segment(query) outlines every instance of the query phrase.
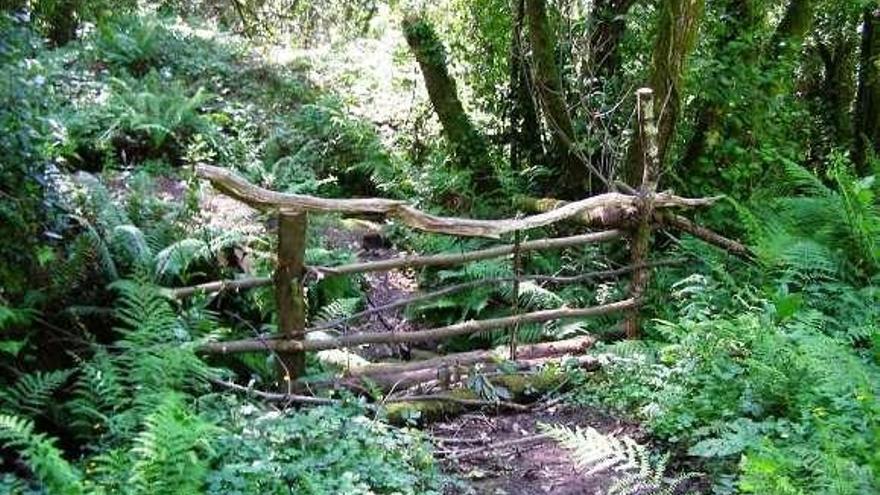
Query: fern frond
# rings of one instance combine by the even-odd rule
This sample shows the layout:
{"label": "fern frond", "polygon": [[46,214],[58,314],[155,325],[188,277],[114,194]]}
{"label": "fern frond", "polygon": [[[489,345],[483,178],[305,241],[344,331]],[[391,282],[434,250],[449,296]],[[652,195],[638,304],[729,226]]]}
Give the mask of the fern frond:
{"label": "fern frond", "polygon": [[182,397],[172,394],[166,394],[155,410],[145,418],[143,431],[137,436],[131,454],[135,460],[132,469],[131,481],[139,493],[198,493],[204,481],[204,475],[208,467],[207,459],[210,452],[210,440],[219,430],[196,415],[183,405]]}
{"label": "fern frond", "polygon": [[5,447],[17,450],[37,478],[49,493],[64,495],[78,495],[84,492],[79,473],[62,457],[61,452],[55,445],[55,441],[44,434],[36,432],[33,421],[15,416],[0,414],[0,443]]}
{"label": "fern frond", "polygon": [[74,370],[56,370],[47,372],[39,371],[21,376],[10,386],[0,391],[0,410],[12,414],[33,418],[44,414],[52,401],[52,396],[69,378]]}
{"label": "fern frond", "polygon": [[686,473],[672,479],[666,479],[665,474],[669,458],[668,453],[654,460],[646,447],[627,436],[605,435],[590,427],[573,429],[560,425],[551,425],[541,424],[540,428],[565,449],[569,451],[578,470],[583,471],[587,476],[611,470],[621,474],[609,490],[609,495],[622,495],[671,494],[685,481],[697,476],[697,473]]}

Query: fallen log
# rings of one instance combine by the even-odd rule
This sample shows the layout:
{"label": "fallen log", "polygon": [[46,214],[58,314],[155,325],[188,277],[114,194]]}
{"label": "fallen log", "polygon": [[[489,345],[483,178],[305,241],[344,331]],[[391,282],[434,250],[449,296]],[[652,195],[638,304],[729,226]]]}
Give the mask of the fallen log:
{"label": "fallen log", "polygon": [[[437,369],[450,366],[466,366],[480,363],[501,362],[508,359],[509,350],[507,346],[500,346],[493,349],[456,353],[429,359],[404,363],[383,363],[352,367],[344,372],[345,377],[367,377],[381,375],[390,375],[425,369]],[[591,336],[582,336],[564,340],[520,346],[516,356],[521,360],[530,360],[568,355],[579,355],[596,344],[596,339]]]}
{"label": "fallen log", "polygon": [[493,380],[498,380],[513,393],[523,393],[530,387],[538,391],[544,387],[535,387],[534,379],[524,378],[524,374],[549,364],[557,364],[568,362],[579,368],[593,371],[599,367],[599,361],[591,356],[575,356],[553,355],[553,356],[513,361],[476,361],[459,363],[452,361],[434,363],[434,367],[408,369],[404,367],[398,370],[366,373],[346,376],[340,378],[296,381],[293,385],[294,390],[313,390],[331,388],[339,388],[353,390],[371,389],[384,391],[403,390],[438,381],[440,386],[447,388],[463,382],[476,374],[491,375]]}
{"label": "fallen log", "polygon": [[[497,238],[506,233],[543,227],[577,215],[593,216],[593,211],[603,210],[626,209],[633,207],[636,197],[613,192],[559,205],[535,215],[519,219],[480,220],[430,215],[400,201],[378,198],[352,199],[327,199],[310,196],[275,192],[257,186],[228,169],[199,164],[196,168],[197,176],[210,181],[215,188],[227,195],[257,209],[265,211],[360,213],[379,213],[398,218],[409,226],[423,231],[464,236]],[[718,198],[685,198],[666,193],[657,194],[656,203],[658,208],[679,206],[684,207],[710,205]]]}
{"label": "fallen log", "polygon": [[[501,245],[490,248],[463,253],[456,253],[401,257],[384,260],[355,263],[331,267],[307,267],[307,271],[321,275],[345,275],[410,268],[433,266],[448,266],[501,257],[511,254],[517,249],[515,245]],[[519,252],[549,249],[561,249],[613,240],[622,236],[622,232],[615,230],[604,231],[558,238],[542,239],[520,243]],[[272,285],[272,277],[245,277],[239,279],[211,282],[189,287],[164,290],[169,296],[178,299],[188,297],[198,293],[208,293],[232,290],[238,290]]]}
{"label": "fallen log", "polygon": [[390,332],[354,334],[333,338],[308,340],[254,339],[207,343],[198,347],[198,352],[223,354],[230,353],[272,350],[279,351],[312,351],[351,347],[367,344],[394,344],[433,341],[459,336],[469,335],[481,332],[511,327],[516,324],[548,322],[554,320],[578,318],[603,315],[628,310],[636,307],[641,303],[633,299],[626,299],[617,302],[586,308],[564,308],[532,312],[514,316],[482,320],[472,320],[439,328],[409,332]]}

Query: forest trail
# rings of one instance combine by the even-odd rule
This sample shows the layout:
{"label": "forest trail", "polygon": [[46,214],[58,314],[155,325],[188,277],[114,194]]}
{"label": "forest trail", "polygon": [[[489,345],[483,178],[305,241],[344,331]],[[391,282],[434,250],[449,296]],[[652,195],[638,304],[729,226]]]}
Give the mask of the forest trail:
{"label": "forest trail", "polygon": [[[534,495],[552,494],[563,495],[605,494],[616,479],[613,471],[608,470],[588,475],[579,472],[569,455],[551,439],[542,433],[539,424],[558,424],[573,428],[591,427],[604,434],[625,434],[637,440],[646,435],[639,426],[588,407],[571,407],[559,404],[546,407],[539,406],[527,412],[509,415],[494,415],[479,413],[466,414],[433,424],[429,428],[446,470],[468,481],[475,492],[481,494]],[[452,491],[453,495],[467,491]]]}

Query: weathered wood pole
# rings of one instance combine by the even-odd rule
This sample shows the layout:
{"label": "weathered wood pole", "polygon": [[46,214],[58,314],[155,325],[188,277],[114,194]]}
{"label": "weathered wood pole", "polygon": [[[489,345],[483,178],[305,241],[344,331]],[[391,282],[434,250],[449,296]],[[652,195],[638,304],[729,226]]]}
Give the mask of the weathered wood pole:
{"label": "weathered wood pole", "polygon": [[[653,90],[649,88],[641,88],[636,92],[637,100],[638,132],[636,139],[641,140],[637,147],[642,153],[640,159],[643,169],[641,185],[638,191],[638,222],[632,234],[631,260],[634,265],[643,267],[633,272],[630,288],[630,296],[638,302],[644,295],[650,278],[650,270],[644,266],[647,260],[651,237],[654,205],[654,194],[657,188],[659,173],[657,136],[658,130],[654,119],[653,104]],[[627,339],[639,339],[641,334],[641,325],[639,307],[629,310],[624,326]]]}
{"label": "weathered wood pole", "polygon": [[[306,316],[303,282],[305,271],[305,257],[307,222],[307,213],[303,212],[290,213],[284,212],[278,214],[278,241],[277,264],[274,276],[275,296],[278,315],[278,331],[291,341],[303,341],[305,336]],[[278,360],[279,388],[286,391],[293,381],[305,375],[305,352],[301,350],[281,351],[276,356]]]}

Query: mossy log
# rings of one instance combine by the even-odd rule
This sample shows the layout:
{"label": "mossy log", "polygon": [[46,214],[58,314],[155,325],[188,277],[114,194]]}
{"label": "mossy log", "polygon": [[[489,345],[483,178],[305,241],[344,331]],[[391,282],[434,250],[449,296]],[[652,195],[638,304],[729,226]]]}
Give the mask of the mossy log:
{"label": "mossy log", "polygon": [[[485,378],[495,389],[496,393],[502,393],[507,399],[498,402],[496,407],[500,409],[510,409],[512,405],[532,403],[551,392],[564,390],[570,374],[564,366],[545,366],[552,363],[564,363],[565,359],[555,358],[533,360],[535,364],[528,369],[512,373],[499,373],[481,370]],[[485,407],[490,406],[492,401],[488,401],[473,390],[464,386],[459,387],[443,392],[443,397],[451,397],[458,400],[432,400],[427,397],[420,396],[418,401],[407,401],[405,396],[396,399],[385,407],[387,416],[390,421],[399,423],[416,420],[421,421],[429,421],[461,413],[478,405]],[[568,363],[587,370],[596,370],[599,362],[594,357],[582,356],[569,359]]]}

